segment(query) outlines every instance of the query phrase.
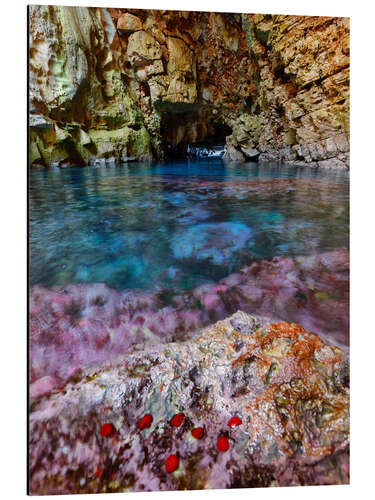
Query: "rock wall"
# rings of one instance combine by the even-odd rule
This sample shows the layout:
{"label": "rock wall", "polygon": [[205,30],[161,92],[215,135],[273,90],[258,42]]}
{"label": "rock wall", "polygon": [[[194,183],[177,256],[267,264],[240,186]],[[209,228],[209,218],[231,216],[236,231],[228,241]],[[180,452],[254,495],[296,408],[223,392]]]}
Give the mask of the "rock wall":
{"label": "rock wall", "polygon": [[185,155],[189,145],[207,141],[226,142],[226,158],[230,160],[275,159],[312,165],[349,167],[349,21],[341,18],[225,14],[200,12],[31,6],[30,14],[30,163],[47,165],[84,164],[119,160],[161,158],[170,154]]}
{"label": "rock wall", "polygon": [[328,346],[298,325],[281,322],[275,323],[240,312],[204,330],[192,339],[181,343],[166,343],[151,347],[135,349],[115,362],[90,367],[78,373],[55,393],[32,401],[29,430],[30,470],[30,493],[34,495],[231,488],[247,487],[349,484],[349,367],[347,357],[338,347]]}
{"label": "rock wall", "polygon": [[251,80],[251,59],[242,28],[241,15],[211,13],[146,10],[108,9],[117,28],[124,56],[123,70],[128,79],[130,92],[134,100],[142,110],[146,125],[151,135],[156,153],[161,158],[165,153],[186,155],[187,146],[211,138],[225,142],[225,137],[231,133],[230,125],[242,110],[250,90]]}
{"label": "rock wall", "polygon": [[343,18],[255,15],[244,14],[242,21],[252,59],[253,77],[257,83],[256,93],[252,94],[250,110],[241,114],[234,123],[232,135],[227,138],[227,153],[229,157],[242,160],[259,154],[263,159],[280,159],[284,161],[323,167],[349,167],[349,19]]}
{"label": "rock wall", "polygon": [[106,10],[80,7],[29,6],[29,85],[30,165],[63,166],[73,164],[87,165],[96,161],[102,163],[133,158],[145,159],[152,157],[150,137],[144,125],[141,112],[133,102],[123,81],[118,62],[120,46],[116,30]]}

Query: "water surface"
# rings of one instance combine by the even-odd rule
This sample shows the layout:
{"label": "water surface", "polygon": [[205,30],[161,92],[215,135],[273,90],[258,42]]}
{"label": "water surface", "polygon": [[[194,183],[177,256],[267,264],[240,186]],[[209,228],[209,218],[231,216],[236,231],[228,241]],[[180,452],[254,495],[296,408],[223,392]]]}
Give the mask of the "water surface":
{"label": "water surface", "polygon": [[254,261],[277,256],[306,255],[348,246],[349,220],[349,189],[347,173],[335,171],[321,172],[316,170],[251,164],[228,164],[218,159],[149,164],[135,163],[111,167],[35,170],[30,173],[30,210],[29,217],[30,283],[48,286],[100,282],[117,289],[162,289],[185,290],[205,283],[214,282]]}

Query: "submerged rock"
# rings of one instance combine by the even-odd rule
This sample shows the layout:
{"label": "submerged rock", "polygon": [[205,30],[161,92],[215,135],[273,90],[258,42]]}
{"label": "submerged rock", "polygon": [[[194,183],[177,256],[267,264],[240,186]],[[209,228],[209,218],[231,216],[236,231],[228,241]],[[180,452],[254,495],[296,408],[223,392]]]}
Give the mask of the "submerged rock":
{"label": "submerged rock", "polygon": [[[265,319],[238,312],[233,316],[212,326],[186,342],[157,345],[141,350],[133,350],[117,361],[85,370],[61,389],[60,393],[34,401],[30,415],[30,493],[35,494],[60,494],[106,492],[300,485],[348,483],[349,397],[347,359],[339,348],[327,345],[298,325],[283,322],[271,323]],[[171,425],[172,417],[183,413],[179,427]],[[148,414],[150,423],[145,427],[138,423]]]}
{"label": "submerged rock", "polygon": [[171,246],[174,254],[177,259],[190,259],[203,260],[218,265],[225,263],[234,253],[246,247],[253,233],[251,229],[245,224],[236,222],[223,222],[219,223],[208,223],[198,224],[176,234],[172,241]]}
{"label": "submerged rock", "polygon": [[[210,283],[183,293],[167,290],[150,292],[122,291],[113,290],[102,284],[72,285],[48,289],[38,286],[32,287],[30,294],[29,348],[30,366],[30,394],[32,398],[55,391],[81,369],[95,363],[113,360],[129,351],[135,345],[186,340],[201,328],[225,317],[240,309],[248,312],[299,323],[309,330],[320,335],[328,343],[335,343],[346,349],[349,342],[349,255],[347,250],[337,250],[331,252],[293,259],[280,257],[254,263],[216,283]],[[246,333],[246,328],[238,324],[234,327],[242,333]]]}

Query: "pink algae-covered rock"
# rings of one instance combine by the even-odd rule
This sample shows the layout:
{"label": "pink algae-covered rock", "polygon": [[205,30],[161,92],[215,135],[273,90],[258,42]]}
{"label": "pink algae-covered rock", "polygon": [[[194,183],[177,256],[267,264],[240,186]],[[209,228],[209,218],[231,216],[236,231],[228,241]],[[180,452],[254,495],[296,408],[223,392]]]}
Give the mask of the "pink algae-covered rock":
{"label": "pink algae-covered rock", "polygon": [[30,293],[30,372],[31,396],[36,397],[61,388],[69,378],[90,364],[113,360],[128,352],[132,346],[181,340],[193,337],[199,329],[240,309],[246,312],[296,322],[330,342],[334,342],[344,348],[349,342],[349,255],[346,250],[337,250],[321,254],[293,258],[279,257],[254,263],[223,279],[219,283],[207,284],[183,293],[170,293],[167,301],[157,292],[115,291],[102,284],[72,285],[50,289],[34,286]]}
{"label": "pink algae-covered rock", "polygon": [[[35,494],[60,494],[274,486],[329,484],[346,484],[349,480],[349,403],[348,366],[345,353],[337,347],[329,346],[297,324],[282,322],[272,323],[265,319],[239,313],[202,331],[192,340],[162,344],[130,350],[121,360],[85,369],[60,392],[34,401],[30,415],[30,493]],[[173,416],[182,414],[183,420],[178,428],[169,424]],[[139,424],[146,415],[152,425],[140,428]],[[242,425],[227,426],[235,414]],[[204,433],[195,431],[204,427]]]}
{"label": "pink algae-covered rock", "polygon": [[44,376],[46,377],[42,377],[31,384],[29,388],[29,394],[31,398],[36,398],[44,394],[49,392],[54,388],[55,384],[55,382],[53,378],[49,376]]}

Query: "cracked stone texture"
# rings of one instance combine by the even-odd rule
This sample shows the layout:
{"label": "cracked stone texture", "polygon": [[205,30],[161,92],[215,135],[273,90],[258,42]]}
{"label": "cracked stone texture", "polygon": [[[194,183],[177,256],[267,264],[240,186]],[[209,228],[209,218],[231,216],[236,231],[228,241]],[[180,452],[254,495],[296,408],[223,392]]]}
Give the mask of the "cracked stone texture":
{"label": "cracked stone texture", "polygon": [[277,15],[242,14],[242,22],[252,60],[252,70],[258,89],[251,96],[251,109],[235,119],[232,135],[227,138],[227,157],[242,161],[251,157],[247,150],[256,150],[262,159],[278,159],[298,165],[306,164],[313,167],[349,168],[349,18],[310,17]]}
{"label": "cracked stone texture", "polygon": [[[338,347],[330,346],[298,325],[284,322],[272,323],[265,319],[239,312],[209,327],[185,342],[162,344],[143,349],[134,349],[116,361],[83,370],[56,393],[33,401],[30,416],[30,489],[32,494],[44,494],[134,491],[327,484],[347,484],[349,479],[348,459],[349,413],[348,363],[345,355]],[[179,468],[169,475],[164,468],[164,460],[171,452],[179,456]],[[154,417],[151,426],[143,430],[138,430],[138,421],[148,412]],[[103,438],[98,431],[104,422],[114,425],[115,435]],[[215,448],[218,436],[226,436],[230,450],[221,453]],[[171,417],[180,411],[185,417],[182,426],[176,429],[169,424]],[[205,430],[203,440],[192,438],[191,429],[202,425]],[[242,424],[230,429],[227,423],[232,416],[241,417]]]}
{"label": "cracked stone texture", "polygon": [[30,318],[29,345],[30,367],[29,378],[31,399],[55,391],[79,370],[93,364],[116,359],[120,355],[126,354],[134,345],[150,345],[161,342],[183,341],[203,327],[222,319],[240,309],[246,312],[284,320],[297,322],[310,331],[320,335],[326,343],[334,343],[347,351],[349,342],[349,254],[345,249],[320,254],[293,258],[279,257],[254,263],[241,269],[216,283],[207,284],[183,293],[122,291],[113,290],[103,284],[73,285],[48,288],[33,286],[30,292]]}
{"label": "cracked stone texture", "polygon": [[349,20],[345,18],[263,15],[100,8],[30,6],[30,164],[65,166],[72,164],[100,164],[138,159],[162,158],[169,149],[185,152],[188,144],[198,143],[216,134],[217,126],[225,124],[232,132],[226,138],[226,158],[235,161],[278,160],[315,167],[349,168]]}
{"label": "cracked stone texture", "polygon": [[143,160],[152,158],[150,135],[144,125],[141,112],[131,98],[128,89],[124,84],[119,66],[119,40],[111,18],[106,10],[81,7],[33,6],[29,7],[30,48],[29,52],[30,154],[29,160],[31,165],[62,166],[96,164],[103,165],[134,158]]}

